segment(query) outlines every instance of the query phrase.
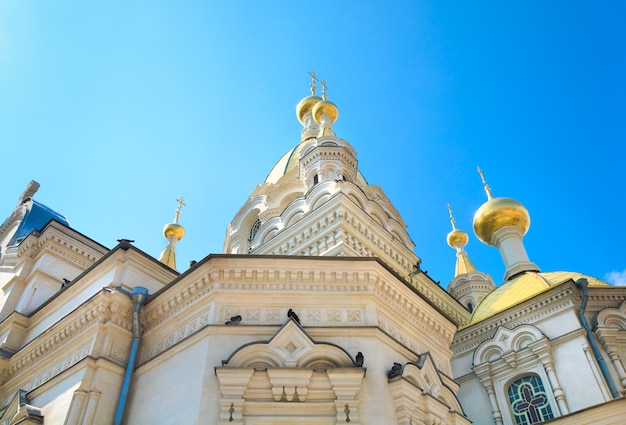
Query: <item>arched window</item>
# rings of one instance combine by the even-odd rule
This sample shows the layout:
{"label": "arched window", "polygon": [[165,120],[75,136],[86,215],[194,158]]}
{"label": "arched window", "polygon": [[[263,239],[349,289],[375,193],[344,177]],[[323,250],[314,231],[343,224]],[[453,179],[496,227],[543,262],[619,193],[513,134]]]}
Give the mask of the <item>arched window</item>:
{"label": "arched window", "polygon": [[250,230],[248,241],[248,254],[250,254],[251,253],[253,249],[252,242],[256,236],[261,225],[261,222],[258,218],[255,223],[253,225]]}
{"label": "arched window", "polygon": [[261,225],[261,221],[257,219],[255,223],[253,225],[250,231],[248,242],[252,242],[256,235]]}
{"label": "arched window", "polygon": [[554,418],[551,406],[540,377],[536,375],[530,375],[521,378],[511,384],[508,389],[508,395],[514,418],[516,425],[528,425],[539,424]]}

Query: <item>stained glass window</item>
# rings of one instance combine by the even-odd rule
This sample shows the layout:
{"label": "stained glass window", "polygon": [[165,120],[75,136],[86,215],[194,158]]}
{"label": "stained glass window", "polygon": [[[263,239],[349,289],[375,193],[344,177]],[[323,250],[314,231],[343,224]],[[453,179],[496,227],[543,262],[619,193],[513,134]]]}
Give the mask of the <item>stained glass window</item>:
{"label": "stained glass window", "polygon": [[509,387],[508,394],[516,425],[526,425],[539,424],[554,418],[547,394],[538,375],[531,375],[522,378],[512,383]]}

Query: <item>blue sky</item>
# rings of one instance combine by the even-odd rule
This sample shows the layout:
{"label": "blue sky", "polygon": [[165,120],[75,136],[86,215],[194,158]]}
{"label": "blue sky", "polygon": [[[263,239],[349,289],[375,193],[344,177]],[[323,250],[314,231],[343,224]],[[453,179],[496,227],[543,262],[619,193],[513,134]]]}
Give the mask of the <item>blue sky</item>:
{"label": "blue sky", "polygon": [[481,166],[495,195],[516,198],[528,208],[532,223],[524,242],[530,258],[544,271],[578,271],[617,282],[626,280],[625,176],[626,48],[626,5],[620,1],[484,1],[470,2],[412,1],[379,2],[333,1],[304,2],[120,1],[103,2],[6,0],[0,3],[0,143],[4,165],[0,215],[8,216],[31,178],[42,184],[35,198],[67,216],[73,228],[111,248],[119,238],[135,239],[136,246],[157,258],[165,243],[160,230],[173,219],[178,196],[186,198],[180,221],[187,233],[176,249],[179,270],[185,270],[190,260],[221,252],[227,224],[280,157],[298,143],[301,128],[295,116],[295,104],[308,93],[308,71],[315,71],[329,86],[328,96],[341,110],[334,131],[357,149],[360,169],[370,184],[380,184],[405,220],[425,269],[445,286],[454,273],[455,252],[445,244],[450,226],[446,204],[451,203],[458,227],[470,233],[469,254],[476,266],[501,282],[504,271],[498,251],[479,242],[472,233],[472,215],[486,199],[476,167]]}

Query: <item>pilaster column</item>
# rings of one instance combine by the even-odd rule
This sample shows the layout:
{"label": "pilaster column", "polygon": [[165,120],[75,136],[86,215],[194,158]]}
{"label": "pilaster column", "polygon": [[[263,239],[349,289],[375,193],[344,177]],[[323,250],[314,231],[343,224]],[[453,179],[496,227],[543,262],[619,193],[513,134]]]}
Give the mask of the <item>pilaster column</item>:
{"label": "pilaster column", "polygon": [[474,367],[475,374],[479,377],[481,384],[485,387],[490,403],[492,410],[492,415],[494,419],[495,425],[504,425],[501,412],[498,405],[497,399],[493,385],[489,364],[485,363]]}
{"label": "pilaster column", "polygon": [[65,425],[81,425],[82,422],[81,419],[83,416],[83,412],[85,408],[85,401],[87,397],[87,391],[80,388],[76,390],[75,389],[74,393],[66,420]]}
{"label": "pilaster column", "polygon": [[569,414],[569,408],[568,408],[565,394],[561,387],[556,375],[552,362],[544,362],[543,365],[545,370],[555,398],[560,411],[562,415]]}
{"label": "pilaster column", "polygon": [[622,391],[621,389],[622,395],[625,391],[623,390],[626,389],[626,372],[619,356],[615,351],[609,351],[608,354],[617,372],[620,379],[620,383],[622,386]]}
{"label": "pilaster column", "polygon": [[94,421],[101,394],[100,391],[93,390],[88,393],[88,398],[84,416],[83,418],[82,425],[90,425],[94,423]]}
{"label": "pilaster column", "polygon": [[569,410],[565,394],[559,382],[554,369],[551,347],[548,341],[544,337],[540,340],[535,342],[530,345],[531,350],[535,353],[541,362],[546,374],[561,415],[569,414]]}
{"label": "pilaster column", "polygon": [[[617,330],[613,329],[599,329],[595,332],[598,339],[602,345],[610,359],[619,377],[622,388],[620,391],[624,395],[626,392],[626,371],[618,353],[611,347],[607,340],[611,338],[614,342],[617,338]],[[606,339],[605,334],[608,334]]]}

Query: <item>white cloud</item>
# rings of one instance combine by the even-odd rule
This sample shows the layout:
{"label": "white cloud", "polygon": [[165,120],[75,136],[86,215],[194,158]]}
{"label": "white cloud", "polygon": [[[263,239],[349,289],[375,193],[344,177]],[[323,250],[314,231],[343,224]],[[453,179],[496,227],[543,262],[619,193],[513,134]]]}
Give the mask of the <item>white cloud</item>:
{"label": "white cloud", "polygon": [[605,274],[605,280],[612,285],[619,286],[626,286],[626,269],[622,271],[612,271],[608,273]]}

